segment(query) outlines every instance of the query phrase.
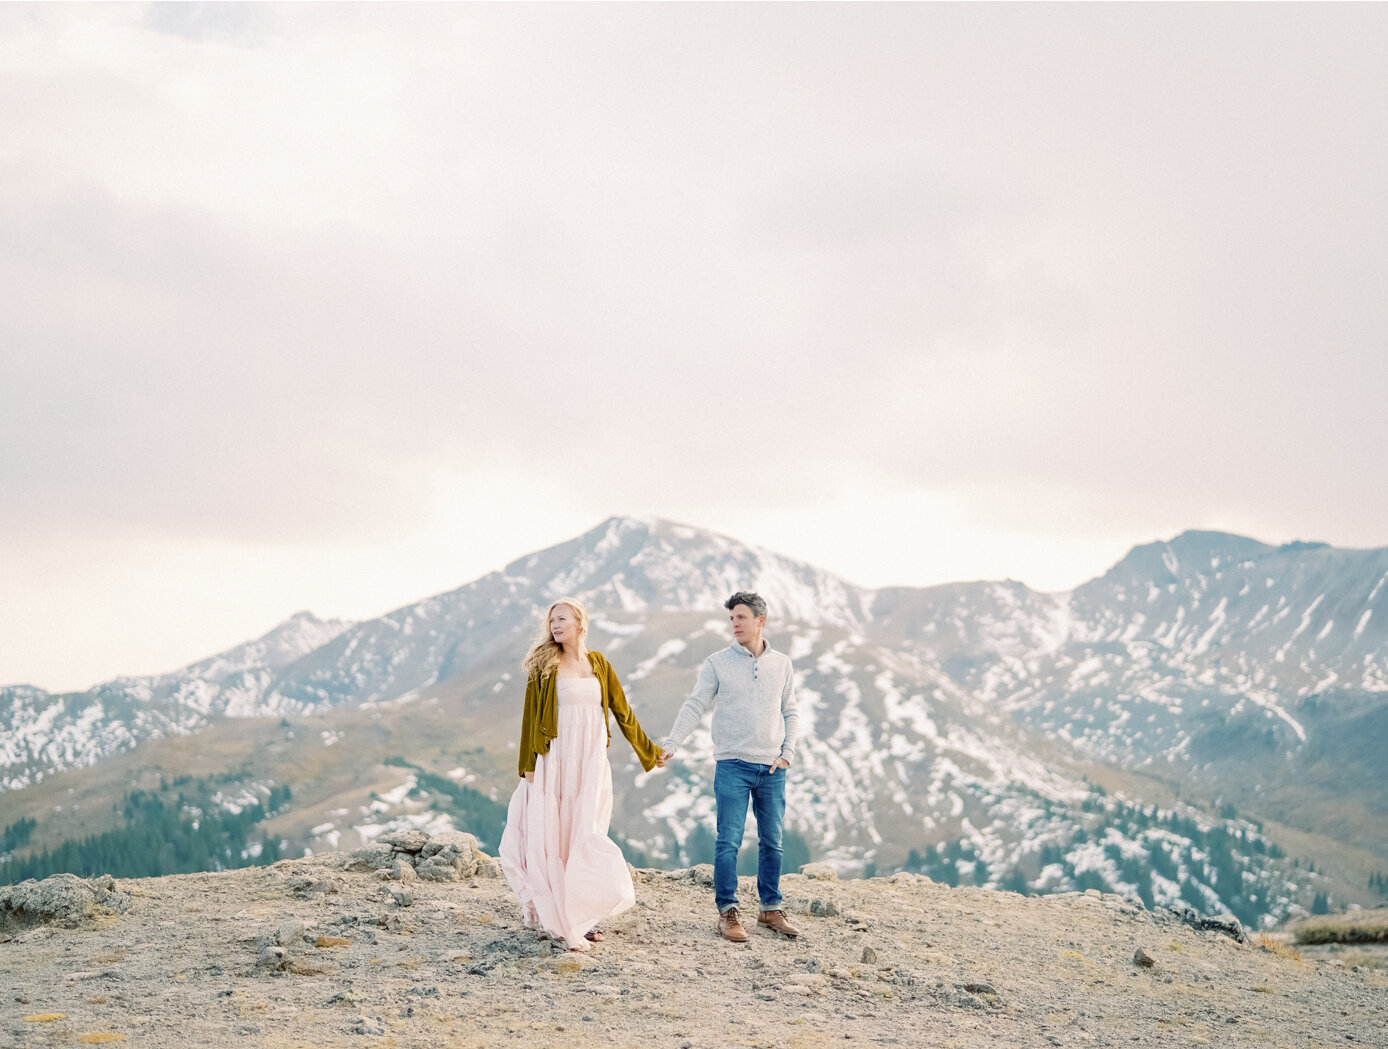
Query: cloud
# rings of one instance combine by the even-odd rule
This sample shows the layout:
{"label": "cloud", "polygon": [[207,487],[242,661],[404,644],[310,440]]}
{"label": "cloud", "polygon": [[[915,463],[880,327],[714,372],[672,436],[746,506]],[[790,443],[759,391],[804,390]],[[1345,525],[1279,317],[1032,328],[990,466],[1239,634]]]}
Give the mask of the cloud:
{"label": "cloud", "polygon": [[218,2],[172,2],[168,0],[157,0],[146,5],[145,25],[152,30],[191,41],[221,40],[249,46],[260,41],[270,21],[269,5],[229,0]]}
{"label": "cloud", "polygon": [[[341,550],[431,529],[461,503],[513,517],[541,485],[570,524],[625,511],[684,518],[776,545],[778,533],[860,579],[922,581],[942,567],[896,547],[904,530],[956,517],[1016,556],[1004,574],[1040,578],[1054,566],[1034,550],[1089,541],[1096,572],[1122,542],[1224,521],[1273,540],[1302,535],[1367,546],[1384,542],[1388,486],[1375,483],[1388,426],[1378,401],[1388,379],[1382,288],[1388,275],[1388,159],[1374,107],[1388,18],[1380,8],[1172,8],[673,6],[168,5],[0,9],[0,177],[0,410],[0,539],[17,548],[128,534],[133,541]],[[907,520],[867,526],[877,542],[859,541],[844,524],[856,504]]]}

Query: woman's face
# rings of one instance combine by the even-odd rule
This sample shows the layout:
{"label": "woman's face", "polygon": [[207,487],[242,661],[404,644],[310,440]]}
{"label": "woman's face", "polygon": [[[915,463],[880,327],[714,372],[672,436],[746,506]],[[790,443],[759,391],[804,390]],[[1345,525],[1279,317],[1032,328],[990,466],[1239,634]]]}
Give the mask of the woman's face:
{"label": "woman's face", "polygon": [[570,606],[566,604],[559,604],[550,612],[549,627],[551,636],[556,643],[565,646],[576,643],[579,639],[580,631],[577,618]]}

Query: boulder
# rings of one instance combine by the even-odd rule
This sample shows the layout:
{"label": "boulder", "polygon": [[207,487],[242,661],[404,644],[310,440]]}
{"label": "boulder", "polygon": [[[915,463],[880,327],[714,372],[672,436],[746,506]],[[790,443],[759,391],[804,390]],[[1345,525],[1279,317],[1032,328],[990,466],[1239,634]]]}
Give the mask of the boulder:
{"label": "boulder", "polygon": [[1241,923],[1231,916],[1227,918],[1219,918],[1203,915],[1188,906],[1171,906],[1168,911],[1175,919],[1200,931],[1215,931],[1231,937],[1237,943],[1245,943],[1247,939],[1245,931]]}
{"label": "boulder", "polygon": [[476,876],[487,878],[501,878],[503,873],[498,859],[496,858],[481,855],[476,871]]}
{"label": "boulder", "polygon": [[425,881],[446,882],[452,882],[459,881],[464,876],[459,865],[442,856],[435,856],[420,861],[416,868],[418,878]]}
{"label": "boulder", "polygon": [[29,880],[0,889],[0,930],[49,925],[74,928],[100,916],[125,912],[129,900],[108,874],[89,881],[67,873],[61,873],[40,881]]}
{"label": "boulder", "polygon": [[475,836],[467,833],[454,831],[441,834],[433,838],[422,848],[415,866],[415,872],[421,880],[450,882],[471,878],[477,871],[481,857]]}
{"label": "boulder", "polygon": [[838,881],[838,875],[834,868],[825,863],[815,862],[801,866],[800,873],[810,879],[815,880]]}
{"label": "boulder", "polygon": [[366,872],[392,868],[396,862],[396,851],[388,844],[378,842],[353,851],[342,857],[339,861],[340,868],[347,871]]}
{"label": "boulder", "polygon": [[410,828],[385,833],[376,838],[376,842],[389,845],[399,852],[415,854],[420,852],[431,840],[429,835],[423,831],[416,829]]}
{"label": "boulder", "polygon": [[445,831],[430,838],[420,849],[420,857],[425,858],[430,857],[451,847],[460,851],[465,851],[469,848],[475,852],[478,848],[478,840],[473,834],[457,831]]}

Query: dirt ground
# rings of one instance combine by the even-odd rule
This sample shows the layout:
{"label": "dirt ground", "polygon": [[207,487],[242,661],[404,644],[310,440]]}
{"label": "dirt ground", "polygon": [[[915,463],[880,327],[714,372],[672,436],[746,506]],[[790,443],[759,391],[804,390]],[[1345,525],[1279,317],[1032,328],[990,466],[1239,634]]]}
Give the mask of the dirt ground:
{"label": "dirt ground", "polygon": [[[513,898],[500,877],[402,884],[336,869],[327,857],[226,872],[116,882],[128,906],[68,929],[47,925],[12,930],[0,945],[0,1045],[21,1049],[109,1042],[158,1049],[239,1044],[276,1047],[429,1047],[601,1045],[607,1047],[815,1047],[848,1042],[975,1049],[1057,1045],[1388,1046],[1388,975],[1353,952],[1274,951],[1093,893],[1038,898],[938,885],[911,875],[857,881],[783,878],[787,912],[802,934],[793,941],[753,927],[750,944],[736,946],[717,937],[709,869],[636,872],[637,907],[605,924],[606,940],[586,955],[571,953],[523,928]],[[1155,962],[1149,969],[1134,963],[1138,948]]]}

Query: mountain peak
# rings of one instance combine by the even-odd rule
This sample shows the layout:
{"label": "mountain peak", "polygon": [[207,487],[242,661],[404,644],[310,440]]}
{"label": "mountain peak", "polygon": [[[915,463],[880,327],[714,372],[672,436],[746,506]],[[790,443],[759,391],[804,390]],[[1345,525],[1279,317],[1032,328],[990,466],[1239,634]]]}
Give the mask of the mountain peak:
{"label": "mountain peak", "polygon": [[1250,560],[1271,553],[1275,548],[1254,539],[1234,534],[1207,530],[1188,530],[1167,541],[1156,541],[1135,546],[1117,563],[1102,576],[1081,589],[1102,581],[1138,577],[1169,581],[1181,576],[1206,573],[1226,562]]}
{"label": "mountain peak", "polygon": [[299,611],[259,637],[209,657],[185,668],[183,673],[212,678],[258,666],[273,668],[285,666],[327,643],[353,625],[352,621],[335,619],[323,620],[310,611]]}
{"label": "mountain peak", "polygon": [[853,626],[864,622],[866,592],[816,567],[705,529],[663,519],[612,516],[578,537],[510,563],[504,574],[534,589],[542,601],[570,595],[597,609],[620,611],[721,611],[723,600],[738,590],[756,590],[767,599],[773,618],[812,624],[833,621]]}
{"label": "mountain peak", "polygon": [[1277,552],[1284,553],[1296,553],[1332,549],[1328,543],[1320,541],[1312,541],[1294,540],[1279,547]]}

